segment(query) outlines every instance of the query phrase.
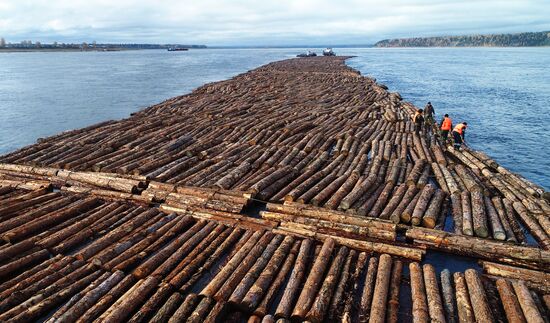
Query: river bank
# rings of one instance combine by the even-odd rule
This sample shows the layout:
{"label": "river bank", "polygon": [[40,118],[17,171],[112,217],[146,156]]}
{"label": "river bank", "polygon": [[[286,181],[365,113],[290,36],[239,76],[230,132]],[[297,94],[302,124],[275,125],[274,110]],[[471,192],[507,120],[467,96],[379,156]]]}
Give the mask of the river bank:
{"label": "river bank", "polygon": [[[0,226],[4,258],[0,258],[0,276],[6,297],[0,319],[34,320],[47,315],[52,317],[142,321],[157,318],[270,322],[276,318],[316,321],[411,321],[432,318],[489,321],[499,317],[544,318],[550,258],[548,202],[540,197],[544,190],[509,171],[481,152],[466,149],[458,151],[442,144],[432,129],[415,134],[410,120],[415,106],[344,64],[345,57],[320,57],[274,62],[225,81],[206,84],[187,95],[171,98],[122,120],[105,122],[41,139],[37,143],[0,157],[0,194],[7,205]],[[483,270],[473,265],[454,274],[433,265],[435,251],[446,252],[449,258],[459,255],[482,262]],[[19,305],[38,291],[31,289],[13,296],[34,272],[30,283],[46,287],[51,296],[29,309]],[[69,264],[59,283],[39,278]],[[523,306],[508,307],[511,295]]]}

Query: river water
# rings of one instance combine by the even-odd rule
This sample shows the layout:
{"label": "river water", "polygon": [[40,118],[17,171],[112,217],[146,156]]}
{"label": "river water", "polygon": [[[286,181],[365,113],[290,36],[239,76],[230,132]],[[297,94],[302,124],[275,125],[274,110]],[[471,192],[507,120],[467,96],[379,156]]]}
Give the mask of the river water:
{"label": "river water", "polygon": [[[161,50],[106,52],[0,53],[0,155],[34,142],[37,138],[111,119],[124,118],[133,112],[173,96],[184,94],[205,83],[222,80],[275,60],[293,57],[300,49],[207,49],[184,52],[169,52]],[[348,61],[349,65],[387,85],[391,90],[400,92],[403,98],[421,107],[431,100],[438,116],[448,112],[455,122],[468,121],[469,127],[465,140],[474,148],[483,150],[508,168],[549,189],[550,185],[550,48],[464,48],[388,49],[367,48],[363,49],[334,49],[338,54],[358,56]]]}

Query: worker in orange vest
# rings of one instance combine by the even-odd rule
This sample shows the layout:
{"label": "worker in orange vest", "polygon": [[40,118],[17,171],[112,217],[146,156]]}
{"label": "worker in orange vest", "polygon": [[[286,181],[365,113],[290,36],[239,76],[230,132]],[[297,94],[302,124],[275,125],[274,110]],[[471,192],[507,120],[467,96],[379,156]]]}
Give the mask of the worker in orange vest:
{"label": "worker in orange vest", "polygon": [[455,148],[460,148],[460,147],[464,142],[465,133],[467,126],[467,124],[468,123],[465,122],[458,124],[453,130],[454,144]]}
{"label": "worker in orange vest", "polygon": [[447,141],[448,135],[452,128],[452,121],[448,114],[445,114],[440,126],[441,134],[442,137],[445,142]]}

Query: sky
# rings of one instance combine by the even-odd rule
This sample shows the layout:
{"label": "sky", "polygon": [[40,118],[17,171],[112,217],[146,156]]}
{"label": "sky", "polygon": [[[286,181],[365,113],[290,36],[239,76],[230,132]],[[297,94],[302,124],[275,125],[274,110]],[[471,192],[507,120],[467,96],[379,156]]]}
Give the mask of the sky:
{"label": "sky", "polygon": [[426,36],[543,31],[550,31],[550,0],[464,0],[460,1],[442,0],[285,0],[236,0],[232,1],[212,0],[45,0],[0,0],[0,36],[11,42],[25,40],[40,41],[44,43],[56,41],[62,42],[135,43],[160,43],[205,44],[211,46],[273,46],[296,45],[349,45],[372,44],[381,39]]}

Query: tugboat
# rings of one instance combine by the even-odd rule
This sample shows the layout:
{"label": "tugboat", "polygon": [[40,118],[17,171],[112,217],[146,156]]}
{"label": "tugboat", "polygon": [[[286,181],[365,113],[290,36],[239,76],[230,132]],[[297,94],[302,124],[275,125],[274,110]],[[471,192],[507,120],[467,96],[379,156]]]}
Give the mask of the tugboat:
{"label": "tugboat", "polygon": [[317,55],[316,53],[308,50],[306,53],[302,53],[297,55],[297,57],[316,57]]}
{"label": "tugboat", "polygon": [[323,50],[323,55],[326,56],[336,56],[336,55],[332,49],[333,48],[325,48],[327,49]]}
{"label": "tugboat", "polygon": [[190,49],[186,48],[172,47],[170,47],[166,50],[171,51],[187,51]]}

